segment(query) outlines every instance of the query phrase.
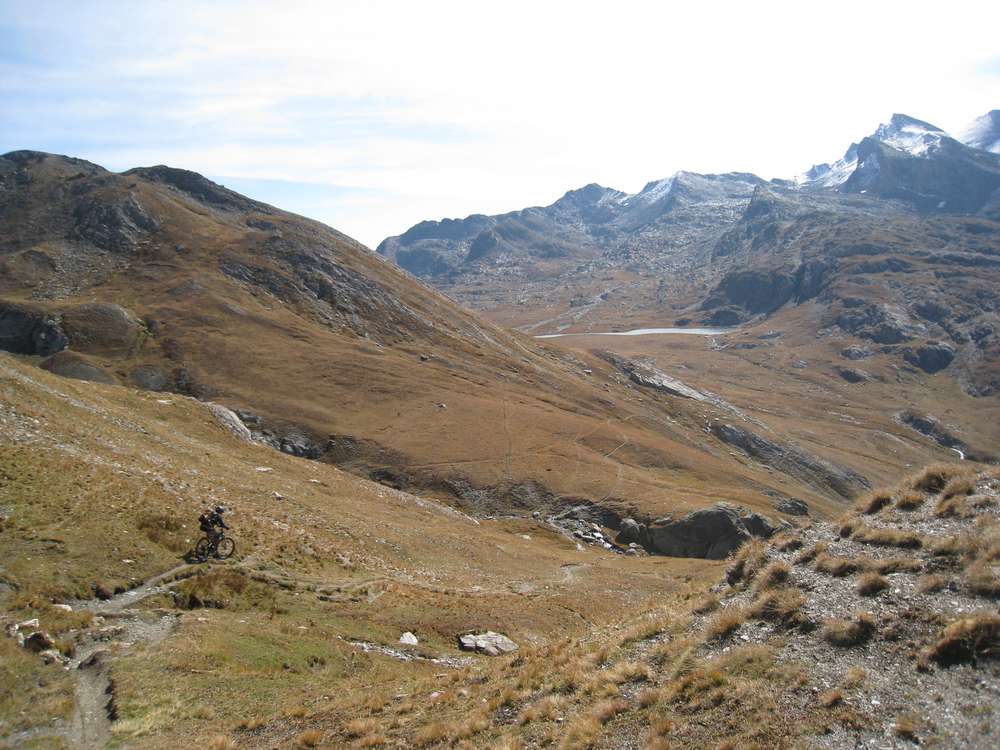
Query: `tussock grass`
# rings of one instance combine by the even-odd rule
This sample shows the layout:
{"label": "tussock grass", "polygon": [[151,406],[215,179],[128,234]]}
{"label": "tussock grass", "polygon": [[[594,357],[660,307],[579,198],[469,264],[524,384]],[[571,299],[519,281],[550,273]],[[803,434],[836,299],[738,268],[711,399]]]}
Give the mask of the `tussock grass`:
{"label": "tussock grass", "polygon": [[729,607],[718,612],[708,624],[705,631],[705,638],[710,641],[724,639],[731,635],[741,627],[746,620],[747,612],[743,609],[739,607]]}
{"label": "tussock grass", "polygon": [[844,687],[850,689],[857,688],[864,684],[864,683],[867,678],[867,671],[862,667],[854,666],[849,669],[845,676],[843,683]]}
{"label": "tussock grass", "polygon": [[865,565],[864,560],[853,558],[847,558],[831,555],[827,553],[822,553],[815,558],[815,569],[819,572],[825,573],[837,577],[843,577],[859,571],[863,569]]}
{"label": "tussock grass", "polygon": [[859,612],[851,619],[831,619],[824,622],[821,635],[823,639],[832,645],[840,647],[850,647],[860,645],[870,640],[875,631],[876,622],[873,616],[868,613]]}
{"label": "tussock grass", "polygon": [[918,743],[918,725],[916,720],[910,716],[903,715],[897,717],[893,726],[893,732],[896,736],[914,743]]}
{"label": "tussock grass", "polygon": [[940,591],[949,586],[949,580],[946,576],[938,574],[930,574],[921,577],[918,582],[917,587],[919,592],[926,593],[932,593]]}
{"label": "tussock grass", "polygon": [[788,580],[791,573],[791,567],[785,561],[776,561],[771,563],[764,568],[757,577],[754,583],[754,589],[758,592],[766,590],[783,584]]}
{"label": "tussock grass", "polygon": [[860,543],[876,546],[895,547],[910,549],[920,548],[923,543],[922,537],[914,532],[893,528],[878,528],[863,526],[854,533],[854,540]]}
{"label": "tussock grass", "polygon": [[755,538],[743,544],[735,554],[733,561],[727,569],[726,574],[727,583],[734,586],[741,582],[751,582],[767,563],[768,557],[768,544],[763,540]]}
{"label": "tussock grass", "polygon": [[941,500],[947,500],[954,497],[963,496],[974,494],[977,484],[977,480],[976,473],[969,473],[955,476],[950,479],[942,489],[939,495]]}
{"label": "tussock grass", "polygon": [[928,466],[916,474],[911,476],[904,482],[904,486],[910,489],[928,492],[937,493],[943,489],[951,478],[965,474],[968,470],[966,466],[944,463],[936,463]]}
{"label": "tussock grass", "polygon": [[718,609],[720,605],[720,601],[717,595],[711,594],[700,601],[692,610],[696,614],[707,614]]}
{"label": "tussock grass", "polygon": [[858,580],[856,590],[859,595],[866,596],[872,596],[877,594],[889,587],[889,581],[883,576],[875,572],[869,572],[862,575]]}
{"label": "tussock grass", "polygon": [[829,544],[825,542],[818,542],[808,549],[799,554],[794,561],[794,565],[804,565],[811,562],[821,555],[825,554],[829,548]]}
{"label": "tussock grass", "polygon": [[802,611],[807,599],[803,593],[795,589],[787,588],[782,588],[765,592],[756,599],[750,607],[749,614],[755,618],[775,623],[789,628],[807,626],[809,621]]}
{"label": "tussock grass", "polygon": [[315,729],[310,729],[299,734],[296,738],[296,745],[301,748],[315,748],[320,744],[323,738],[324,734],[321,730]]}
{"label": "tussock grass", "polygon": [[878,513],[884,508],[890,505],[893,500],[894,491],[890,489],[880,489],[865,494],[856,502],[854,507],[857,512],[866,515],[873,515]]}
{"label": "tussock grass", "polygon": [[865,567],[877,573],[884,574],[905,572],[910,573],[917,573],[923,570],[923,564],[919,559],[912,557],[904,557],[899,556],[878,560],[873,560]]}
{"label": "tussock grass", "polygon": [[841,539],[845,539],[850,538],[862,525],[861,520],[854,515],[848,514],[839,521],[839,526],[838,533]]}
{"label": "tussock grass", "polygon": [[965,586],[971,593],[981,596],[993,598],[1000,597],[1000,578],[994,572],[991,566],[984,561],[978,561],[967,567],[965,575]]}
{"label": "tussock grass", "polygon": [[992,613],[981,613],[959,619],[945,627],[940,633],[937,641],[925,649],[921,656],[921,665],[925,668],[931,661],[943,666],[967,662],[974,662],[981,658],[995,658],[1000,655],[1000,615]]}
{"label": "tussock grass", "polygon": [[217,735],[209,740],[206,746],[209,750],[237,750],[237,745],[233,740],[227,736],[223,735]]}
{"label": "tussock grass", "polygon": [[902,511],[910,511],[915,510],[926,502],[926,497],[922,492],[912,489],[903,489],[899,494],[896,500],[895,508]]}
{"label": "tussock grass", "polygon": [[842,692],[840,689],[834,688],[821,693],[818,698],[818,704],[823,708],[833,708],[843,703],[844,697]]}
{"label": "tussock grass", "polygon": [[790,552],[803,548],[803,543],[800,537],[785,532],[777,536],[772,539],[772,544],[775,549],[784,552]]}
{"label": "tussock grass", "polygon": [[347,722],[344,728],[345,734],[350,738],[358,738],[375,732],[379,727],[378,722],[371,718],[362,718],[354,719]]}

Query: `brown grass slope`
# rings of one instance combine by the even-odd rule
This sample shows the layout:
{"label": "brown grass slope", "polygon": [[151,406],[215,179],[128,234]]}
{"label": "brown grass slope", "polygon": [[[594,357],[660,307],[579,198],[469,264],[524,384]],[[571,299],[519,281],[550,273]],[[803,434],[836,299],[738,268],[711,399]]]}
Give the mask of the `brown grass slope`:
{"label": "brown grass slope", "polygon": [[[483,321],[328,227],[249,200],[191,173],[159,166],[115,175],[87,162],[31,152],[14,152],[0,160],[1,301],[6,312],[57,320],[70,340],[69,349],[40,361],[55,372],[192,394],[257,414],[276,444],[286,437],[313,454],[398,486],[438,493],[478,510],[560,504],[567,498],[581,498],[651,516],[724,499],[770,508],[766,492],[804,496],[833,511],[825,490],[736,459],[701,432],[705,417],[730,415],[711,406],[631,388],[607,362],[546,346]],[[19,351],[42,353],[35,338]]]}

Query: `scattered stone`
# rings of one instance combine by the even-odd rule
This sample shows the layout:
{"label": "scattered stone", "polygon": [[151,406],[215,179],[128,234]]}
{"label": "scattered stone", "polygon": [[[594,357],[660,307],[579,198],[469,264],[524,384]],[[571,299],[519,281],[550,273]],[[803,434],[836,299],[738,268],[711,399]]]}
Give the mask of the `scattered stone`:
{"label": "scattered stone", "polygon": [[71,612],[73,611],[71,606],[66,604],[60,603],[55,603],[50,606],[54,609],[67,612]]}
{"label": "scattered stone", "polygon": [[842,379],[850,383],[862,383],[872,380],[872,376],[868,373],[862,370],[854,368],[837,367],[836,370]]}
{"label": "scattered stone", "polygon": [[274,491],[272,494],[273,498],[278,501],[281,501],[285,499],[284,495],[277,491]]}
{"label": "scattered stone", "polygon": [[259,466],[255,468],[255,471],[262,473],[266,473],[273,472],[273,467]]}
{"label": "scattered stone", "polygon": [[418,638],[411,632],[407,631],[402,634],[399,639],[399,643],[410,646],[414,646],[418,645]]}
{"label": "scattered stone", "polygon": [[58,650],[52,649],[47,649],[39,652],[39,655],[45,664],[49,665],[58,663],[59,664],[68,664],[70,660],[59,652]]}
{"label": "scattered stone", "polygon": [[498,656],[519,650],[518,645],[504,635],[490,631],[480,634],[467,634],[459,637],[459,645],[462,650],[485,654],[491,656]]}
{"label": "scattered stone", "polygon": [[854,361],[862,360],[871,357],[874,353],[870,348],[854,345],[847,347],[840,352],[841,356]]}
{"label": "scattered stone", "polygon": [[792,367],[796,369],[805,369],[809,366],[807,362],[803,360],[798,360],[792,363]]}
{"label": "scattered stone", "polygon": [[809,515],[809,509],[807,503],[801,500],[795,499],[786,499],[776,504],[775,508],[777,511],[788,515],[803,516]]}

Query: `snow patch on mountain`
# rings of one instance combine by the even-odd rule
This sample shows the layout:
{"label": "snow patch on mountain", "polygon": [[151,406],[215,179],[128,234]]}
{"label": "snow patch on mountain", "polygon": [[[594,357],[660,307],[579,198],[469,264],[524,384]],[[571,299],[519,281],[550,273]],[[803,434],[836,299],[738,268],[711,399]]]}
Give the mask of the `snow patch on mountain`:
{"label": "snow patch on mountain", "polygon": [[995,109],[978,118],[963,130],[959,138],[961,142],[971,147],[1000,155],[1000,109]]}
{"label": "snow patch on mountain", "polygon": [[677,177],[677,173],[667,178],[649,182],[644,187],[639,193],[629,196],[622,202],[629,205],[651,205],[666,197],[670,192]]}

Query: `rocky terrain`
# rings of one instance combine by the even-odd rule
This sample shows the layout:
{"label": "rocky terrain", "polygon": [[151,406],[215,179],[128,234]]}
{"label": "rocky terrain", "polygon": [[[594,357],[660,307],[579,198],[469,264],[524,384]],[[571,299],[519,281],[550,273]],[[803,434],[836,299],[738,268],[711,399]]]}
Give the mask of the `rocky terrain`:
{"label": "rocky terrain", "polygon": [[[594,185],[569,193],[551,206],[494,217],[475,216],[462,221],[426,222],[379,245],[379,252],[489,317],[534,333],[605,330],[676,323],[731,326],[768,317],[783,307],[813,306],[800,323],[818,336],[836,328],[894,355],[897,361],[931,373],[947,369],[970,395],[985,396],[997,390],[997,259],[1000,254],[1000,159],[990,151],[996,117],[990,112],[971,126],[961,142],[928,123],[900,114],[857,143],[837,162],[815,166],[794,180],[765,181],[750,175],[695,175],[685,172],[651,184],[634,196]],[[560,237],[557,251],[545,244],[554,234],[545,222],[573,233]],[[416,258],[438,258],[428,266],[411,261]]]}

